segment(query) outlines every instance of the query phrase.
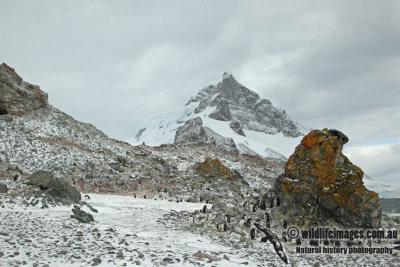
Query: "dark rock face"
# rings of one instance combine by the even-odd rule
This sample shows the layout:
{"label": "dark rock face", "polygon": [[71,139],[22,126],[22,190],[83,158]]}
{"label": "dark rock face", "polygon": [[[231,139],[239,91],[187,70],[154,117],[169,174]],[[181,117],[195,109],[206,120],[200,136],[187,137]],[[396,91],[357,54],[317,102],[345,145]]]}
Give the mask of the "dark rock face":
{"label": "dark rock face", "polygon": [[8,188],[6,184],[2,183],[0,183],[0,193],[7,193],[8,192]]}
{"label": "dark rock face", "polygon": [[177,129],[175,137],[174,143],[179,144],[206,144],[208,139],[204,128],[202,120],[199,116],[195,118],[187,121],[181,126]]}
{"label": "dark rock face", "polygon": [[224,73],[222,81],[216,85],[209,86],[203,89],[195,96],[190,99],[188,103],[199,102],[194,112],[197,114],[203,111],[208,107],[216,107],[215,111],[210,114],[209,117],[217,120],[226,121],[236,121],[240,123],[243,129],[251,130],[273,134],[282,133],[286,136],[293,137],[297,137],[304,134],[304,128],[289,118],[285,111],[274,107],[268,99],[261,99],[259,95],[237,82],[235,78],[230,73]]}
{"label": "dark rock face", "polygon": [[29,177],[29,184],[39,186],[42,190],[46,190],[51,196],[59,200],[65,204],[75,203],[79,203],[81,199],[81,196],[78,190],[75,188],[65,180],[61,178],[55,178],[53,174],[49,172],[45,171],[38,171],[34,173]]}
{"label": "dark rock face", "polygon": [[23,79],[16,73],[14,69],[3,63],[0,67],[0,115],[10,114],[13,115],[23,115],[31,111],[39,109],[48,105],[48,95],[44,92],[40,90],[40,87],[23,81]]}
{"label": "dark rock face", "polygon": [[220,135],[216,133],[207,127],[203,127],[203,122],[200,117],[196,117],[187,121],[181,126],[177,129],[174,142],[176,144],[194,144],[213,145],[220,149],[235,153],[239,152],[232,138],[227,138]]}
{"label": "dark rock face", "polygon": [[208,116],[211,118],[222,121],[230,121],[231,119],[231,114],[229,108],[229,104],[227,100],[223,99],[218,102],[216,110]]}
{"label": "dark rock face", "polygon": [[289,217],[292,223],[300,226],[337,224],[347,227],[376,227],[381,217],[381,208],[377,194],[365,188],[362,181],[363,171],[358,167],[352,164],[347,157],[342,154],[342,147],[349,140],[341,131],[324,129],[322,130],[314,130],[304,137],[301,142],[296,148],[294,153],[289,159],[285,168],[285,173],[279,176],[275,185],[275,191],[283,203],[282,211]]}
{"label": "dark rock face", "polygon": [[229,125],[231,129],[235,131],[238,134],[244,136],[246,136],[243,131],[242,127],[239,121],[233,120],[232,120]]}

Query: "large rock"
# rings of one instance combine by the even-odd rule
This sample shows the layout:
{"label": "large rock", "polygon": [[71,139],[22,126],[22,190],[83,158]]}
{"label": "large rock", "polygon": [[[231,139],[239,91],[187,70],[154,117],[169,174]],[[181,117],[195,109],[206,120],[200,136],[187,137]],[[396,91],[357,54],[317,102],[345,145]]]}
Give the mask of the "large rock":
{"label": "large rock", "polygon": [[48,105],[48,95],[40,89],[40,87],[23,81],[23,79],[16,73],[14,69],[3,63],[0,67],[0,115],[10,114],[13,115],[22,115],[35,110],[39,109]]}
{"label": "large rock", "polygon": [[275,191],[283,204],[281,209],[291,223],[300,226],[316,225],[316,226],[336,224],[348,227],[377,227],[381,214],[381,208],[377,194],[365,188],[362,181],[363,171],[349,160],[342,152],[343,145],[348,141],[347,136],[336,130],[323,129],[323,130],[314,130],[304,137],[287,162],[284,174],[280,175],[275,184]]}
{"label": "large rock", "polygon": [[79,203],[81,199],[81,196],[78,190],[69,183],[69,182],[62,178],[55,178],[51,172],[43,171],[39,170],[32,174],[29,178],[29,184],[39,186],[41,189],[46,191],[53,197],[65,204],[75,203]]}
{"label": "large rock", "polygon": [[207,127],[203,127],[203,122],[200,117],[196,117],[187,121],[181,126],[176,131],[174,143],[177,144],[190,144],[211,145],[215,146],[220,149],[235,153],[239,153],[239,152],[233,139],[224,137],[218,134],[209,128]]}

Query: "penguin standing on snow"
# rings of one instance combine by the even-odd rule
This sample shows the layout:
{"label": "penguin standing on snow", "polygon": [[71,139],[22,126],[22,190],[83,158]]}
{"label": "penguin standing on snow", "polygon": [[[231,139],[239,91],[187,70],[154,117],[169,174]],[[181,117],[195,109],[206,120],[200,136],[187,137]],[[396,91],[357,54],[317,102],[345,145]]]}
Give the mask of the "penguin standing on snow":
{"label": "penguin standing on snow", "polygon": [[251,226],[251,218],[248,218],[244,224],[244,226],[249,227]]}
{"label": "penguin standing on snow", "polygon": [[212,221],[212,215],[213,215],[211,211],[210,210],[207,214],[207,221]]}
{"label": "penguin standing on snow", "polygon": [[204,213],[208,212],[207,211],[207,205],[204,205],[202,211]]}
{"label": "penguin standing on snow", "polygon": [[224,224],[224,232],[227,232],[229,229],[228,224],[226,221]]}
{"label": "penguin standing on snow", "polygon": [[253,241],[255,238],[256,233],[256,229],[254,228],[252,228],[250,232],[250,236]]}
{"label": "penguin standing on snow", "polygon": [[270,221],[270,217],[269,213],[266,212],[264,215],[264,216],[266,223],[269,223]]}
{"label": "penguin standing on snow", "polygon": [[229,214],[226,214],[225,216],[225,220],[228,224],[229,223],[231,222],[231,218],[230,218]]}

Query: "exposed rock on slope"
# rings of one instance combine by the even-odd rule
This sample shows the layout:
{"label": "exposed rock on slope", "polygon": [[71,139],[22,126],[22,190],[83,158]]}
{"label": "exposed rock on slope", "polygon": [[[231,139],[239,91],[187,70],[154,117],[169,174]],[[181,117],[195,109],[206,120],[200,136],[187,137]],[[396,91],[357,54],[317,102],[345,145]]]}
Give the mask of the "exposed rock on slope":
{"label": "exposed rock on slope", "polygon": [[303,134],[304,129],[288,117],[285,111],[275,108],[268,99],[261,99],[259,95],[237,82],[231,74],[226,72],[223,76],[223,80],[215,86],[209,86],[199,92],[196,96],[191,98],[188,103],[199,102],[194,113],[199,113],[203,111],[208,107],[216,107],[214,112],[208,115],[209,117],[217,120],[226,121],[236,120],[242,124],[244,129],[252,130],[269,134],[275,134],[281,132],[286,136],[297,137]]}
{"label": "exposed rock on slope", "polygon": [[342,154],[342,147],[349,140],[341,131],[324,129],[311,131],[296,148],[294,153],[289,159],[286,165],[284,174],[280,175],[276,183],[275,188],[283,203],[282,211],[293,223],[301,226],[316,225],[326,225],[332,223],[350,227],[377,227],[381,214],[378,195],[374,192],[367,190],[362,183],[363,171],[358,167],[352,164],[347,157]]}
{"label": "exposed rock on slope", "polygon": [[185,124],[179,127],[176,132],[174,144],[190,144],[211,145],[215,146],[220,149],[231,152],[238,153],[239,152],[232,138],[227,138],[220,135],[216,133],[207,127],[203,127],[203,123],[201,117],[196,117],[192,119],[185,122]]}
{"label": "exposed rock on slope", "polygon": [[0,65],[0,115],[8,114],[17,115],[22,115],[34,110],[44,107],[48,105],[48,95],[40,90],[39,86],[24,82],[22,78],[16,73],[14,69],[4,63]]}

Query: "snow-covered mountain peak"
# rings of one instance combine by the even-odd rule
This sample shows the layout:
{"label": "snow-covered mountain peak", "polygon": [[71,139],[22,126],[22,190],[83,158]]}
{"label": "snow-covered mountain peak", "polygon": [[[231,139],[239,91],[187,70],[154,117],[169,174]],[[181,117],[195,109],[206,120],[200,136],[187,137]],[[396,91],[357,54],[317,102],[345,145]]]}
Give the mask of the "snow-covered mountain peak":
{"label": "snow-covered mountain peak", "polygon": [[[184,123],[197,117],[201,119],[205,132],[211,133],[205,129],[210,129],[215,133],[209,136],[200,135],[199,144],[204,144],[204,140],[210,140],[211,144],[220,143],[221,137],[232,138],[240,153],[253,153],[268,157],[275,157],[282,158],[287,157],[293,152],[301,137],[308,131],[288,116],[284,110],[274,107],[269,99],[263,99],[256,93],[238,82],[231,73],[225,72],[220,82],[214,85],[210,85],[203,88],[182,107],[151,117],[128,142],[136,145],[144,142],[148,145],[158,145],[172,143],[176,140],[184,143],[184,138],[176,138],[177,132],[184,133],[178,130]],[[193,138],[189,138],[190,143],[193,143]],[[197,131],[204,131],[200,127]],[[195,125],[193,122],[187,125]],[[185,129],[189,129],[186,124]],[[226,149],[230,151],[231,147]]]}

